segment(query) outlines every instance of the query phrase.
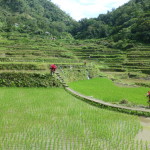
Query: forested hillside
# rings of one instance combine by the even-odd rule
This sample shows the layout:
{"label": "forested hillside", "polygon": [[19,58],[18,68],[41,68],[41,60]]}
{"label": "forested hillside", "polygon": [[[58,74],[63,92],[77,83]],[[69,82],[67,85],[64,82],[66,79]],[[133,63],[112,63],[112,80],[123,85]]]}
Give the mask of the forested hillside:
{"label": "forested hillside", "polygon": [[130,0],[129,2],[115,10],[115,9],[110,12],[108,10],[107,14],[101,14],[97,17],[99,18],[83,19],[77,23],[79,24],[73,29],[72,33],[75,37],[80,39],[93,38],[98,38],[111,37],[115,42],[121,40],[128,39],[132,40],[141,41],[147,43],[150,41],[150,1],[148,0]]}
{"label": "forested hillside", "polygon": [[100,14],[97,18],[83,19],[77,22],[64,12],[57,6],[50,1],[44,0],[0,0],[0,32],[12,32],[17,31],[21,33],[43,34],[59,37],[67,36],[71,36],[70,32],[75,38],[80,39],[103,38],[108,37],[112,39],[113,41],[117,42],[120,40],[134,40],[147,43],[150,41],[150,4],[149,0],[131,0],[124,5],[116,9],[112,9],[112,11],[106,13],[108,14]]}
{"label": "forested hillside", "polygon": [[0,31],[8,32],[12,32],[17,31],[21,33],[45,34],[50,35],[56,36],[58,37],[62,35],[66,35],[71,29],[71,27],[75,21],[58,7],[50,1],[44,0],[0,0]]}

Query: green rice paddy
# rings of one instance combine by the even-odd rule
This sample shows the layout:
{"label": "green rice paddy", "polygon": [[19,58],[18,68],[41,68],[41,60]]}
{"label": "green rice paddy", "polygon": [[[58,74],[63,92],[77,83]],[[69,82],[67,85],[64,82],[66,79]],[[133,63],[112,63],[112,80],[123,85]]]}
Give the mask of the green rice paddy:
{"label": "green rice paddy", "polygon": [[136,141],[135,137],[141,129],[140,123],[138,117],[120,113],[97,108],[77,99],[69,94],[63,89],[59,88],[0,88],[0,133],[0,149],[5,150],[73,150],[117,150],[115,149],[122,150],[148,150],[148,143],[140,141]]}
{"label": "green rice paddy", "polygon": [[147,100],[148,100],[146,96],[147,91],[149,91],[149,88],[141,87],[120,87],[114,84],[111,80],[104,78],[93,78],[95,79],[86,80],[82,80],[77,82],[73,82],[69,84],[70,87],[78,92],[88,96],[92,96],[98,99],[100,99],[108,102],[117,103],[123,100],[127,100],[129,102],[133,105],[143,105],[147,106]]}
{"label": "green rice paddy", "polygon": [[[0,150],[148,150],[150,147],[150,142],[138,141],[135,138],[138,132],[142,130],[138,117],[98,108],[83,102],[67,93],[64,89],[58,88],[1,88],[0,89]],[[48,64],[55,63],[63,68],[62,73],[67,76],[67,82],[80,79],[88,74],[78,67],[81,66],[82,69],[83,61],[87,60],[87,68],[90,66],[91,62],[97,64],[99,68],[105,71],[127,71],[126,74],[131,71],[141,71],[145,73],[149,73],[149,57],[144,56],[149,54],[149,45],[146,50],[144,45],[130,50],[126,53],[119,50],[109,48],[103,44],[101,45],[99,40],[72,41],[43,39],[39,38],[31,38],[19,35],[12,35],[11,40],[1,37],[0,42],[0,72],[10,72],[35,73],[42,74],[49,73]],[[117,103],[122,100],[126,100],[136,105],[147,105],[147,101],[146,94],[149,89],[147,88],[132,88],[118,87],[111,82],[110,80],[102,78],[98,78],[90,80],[86,80],[70,83],[70,87],[83,94],[110,102]],[[74,71],[70,70],[73,65]],[[68,71],[72,72],[67,75]],[[138,53],[140,48],[140,56]]]}

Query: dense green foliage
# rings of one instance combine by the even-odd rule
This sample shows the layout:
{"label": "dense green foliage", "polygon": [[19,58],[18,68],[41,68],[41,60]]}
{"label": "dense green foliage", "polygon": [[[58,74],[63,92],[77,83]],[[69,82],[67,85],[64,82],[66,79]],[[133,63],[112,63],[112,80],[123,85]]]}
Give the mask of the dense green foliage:
{"label": "dense green foliage", "polygon": [[5,86],[10,87],[56,87],[61,86],[60,82],[49,74],[45,74],[31,73],[25,73],[19,72],[21,73],[12,72],[8,73],[10,72],[2,72],[4,73],[0,73],[0,85],[1,87]]}
{"label": "dense green foliage", "polygon": [[71,65],[66,67],[64,69],[64,66],[62,70],[60,67],[59,72],[61,76],[67,84],[68,83],[74,81],[89,79],[91,78],[98,77],[100,73],[99,69],[97,68],[93,65],[89,65],[87,66],[83,65],[79,66],[75,65]]}
{"label": "dense green foliage", "polygon": [[141,128],[140,123],[138,118],[134,116],[128,115],[97,108],[87,104],[73,97],[62,89],[57,88],[46,88],[48,89],[40,88],[0,88],[0,103],[1,109],[0,120],[1,118],[0,127],[0,149],[20,149],[24,150],[29,149],[39,149],[43,150],[48,149],[59,150],[64,149],[77,150],[86,150],[109,149],[113,150],[120,149],[129,149],[134,150],[147,149],[149,142],[146,147],[145,142],[135,140],[135,137]]}
{"label": "dense green foliage", "polygon": [[67,32],[70,30],[75,21],[68,15],[60,9],[50,1],[44,0],[0,0],[0,31],[10,32],[17,31],[23,33],[42,34],[46,34],[52,36],[59,36],[68,34]]}
{"label": "dense green foliage", "polygon": [[101,14],[96,18],[86,19],[82,19],[74,29],[72,33],[77,38],[83,38],[81,39],[90,38],[102,38],[106,37],[111,36],[114,41],[117,41],[127,39],[136,40],[145,42],[149,42],[150,40],[150,5],[149,0],[130,0],[129,2],[115,10],[110,11],[112,12],[107,12],[107,14]]}
{"label": "dense green foliage", "polygon": [[148,98],[147,100],[146,94],[149,89],[150,88],[138,87],[119,87],[115,85],[112,81],[105,78],[94,78],[96,79],[77,81],[79,82],[73,82],[69,84],[71,88],[72,88],[75,90],[88,96],[92,96],[99,99],[109,102],[114,102],[121,103],[123,99],[127,101],[129,105],[148,105],[147,102]]}
{"label": "dense green foliage", "polygon": [[[130,0],[129,2],[118,8],[116,10],[114,9],[106,14],[100,14],[97,18],[93,18],[87,19],[85,18],[77,22],[64,12],[57,6],[50,1],[44,0],[0,0],[0,31],[8,32],[12,32],[16,31],[22,33],[38,34],[43,35],[47,35],[51,37],[51,38],[56,37],[63,38],[67,37],[68,38],[72,38],[72,34],[75,38],[82,39],[101,38],[110,37],[113,41],[117,42],[121,40],[125,41],[130,44],[129,40],[135,40],[144,42],[148,43],[150,40],[150,5],[149,0]],[[133,46],[129,44],[128,47]]]}
{"label": "dense green foliage", "polygon": [[6,65],[6,63],[2,63],[1,65],[0,63],[0,70],[43,70],[41,69],[36,65],[34,64],[11,64],[7,63]]}

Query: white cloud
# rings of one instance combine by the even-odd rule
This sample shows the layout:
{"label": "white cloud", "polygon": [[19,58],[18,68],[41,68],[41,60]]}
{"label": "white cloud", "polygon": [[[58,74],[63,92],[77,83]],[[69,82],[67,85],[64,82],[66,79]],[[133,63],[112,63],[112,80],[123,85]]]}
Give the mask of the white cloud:
{"label": "white cloud", "polygon": [[79,20],[83,18],[89,18],[96,17],[100,14],[106,13],[109,9],[109,11],[113,9],[111,8],[116,8],[120,6],[129,1],[130,0],[50,0],[54,3],[58,5],[61,9],[67,13],[73,18],[76,20]]}

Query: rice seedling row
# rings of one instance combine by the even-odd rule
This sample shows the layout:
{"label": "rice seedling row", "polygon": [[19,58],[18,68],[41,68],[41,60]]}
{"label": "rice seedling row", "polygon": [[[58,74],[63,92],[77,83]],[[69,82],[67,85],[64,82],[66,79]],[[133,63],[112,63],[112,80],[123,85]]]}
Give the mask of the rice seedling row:
{"label": "rice seedling row", "polygon": [[104,78],[94,78],[96,79],[87,80],[83,80],[76,82],[69,83],[69,86],[74,89],[74,90],[79,92],[88,96],[92,96],[98,99],[113,103],[118,103],[122,101],[123,100],[125,100],[129,102],[129,105],[140,105],[147,106],[147,100],[146,94],[149,89],[150,88],[142,87],[120,87],[114,84],[111,80]]}
{"label": "rice seedling row", "polygon": [[91,150],[108,149],[117,150],[115,149],[124,150],[128,149],[133,150],[141,150],[148,150],[149,146],[148,142],[141,141],[137,141],[134,139],[136,135],[141,129],[139,121],[137,117],[119,113],[97,108],[93,106],[87,104],[73,97],[60,88],[1,88],[0,91],[1,96],[0,99],[0,116],[1,120],[0,125],[0,133],[1,131],[0,140],[0,148],[4,150],[10,149],[13,150],[20,149],[25,150],[29,149],[34,150],[41,149],[39,150],[51,149],[56,150],[60,149],[85,150]]}

